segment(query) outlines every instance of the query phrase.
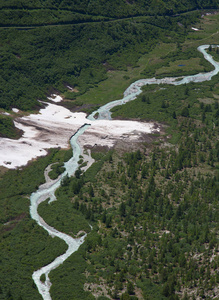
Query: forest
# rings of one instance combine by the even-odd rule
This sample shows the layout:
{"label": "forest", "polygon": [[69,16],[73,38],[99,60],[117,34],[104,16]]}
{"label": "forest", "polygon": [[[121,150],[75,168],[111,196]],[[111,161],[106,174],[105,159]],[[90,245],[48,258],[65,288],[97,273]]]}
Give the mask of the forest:
{"label": "forest", "polygon": [[[142,93],[134,101],[113,109],[112,118],[146,121],[156,121],[162,127],[160,133],[149,135],[144,143],[125,145],[122,141],[113,149],[91,149],[95,162],[84,174],[81,169],[85,162],[80,158],[80,167],[74,177],[65,177],[56,193],[57,201],[50,204],[46,201],[39,205],[38,212],[48,224],[74,237],[81,231],[89,233],[83,245],[60,266],[50,273],[52,299],[96,299],[100,300],[113,299],[129,300],[146,299],[168,299],[172,300],[217,299],[219,294],[218,247],[219,144],[218,140],[219,112],[219,74],[210,81],[186,84],[181,86],[153,85],[142,87]],[[130,83],[140,78],[189,75],[212,70],[212,66],[204,60],[196,48],[203,43],[213,45],[218,43],[219,15],[214,13],[202,19],[201,15],[218,8],[218,1],[149,1],[49,1],[18,1],[1,1],[0,8],[1,53],[0,102],[1,112],[11,112],[11,108],[15,107],[21,110],[21,115],[40,109],[39,99],[46,100],[47,96],[54,92],[61,94],[65,100],[62,104],[70,109],[90,112],[107,102],[119,98]],[[66,251],[67,245],[58,238],[52,238],[31,219],[29,212],[29,197],[44,181],[44,168],[53,163],[49,177],[56,178],[63,170],[63,163],[71,157],[71,150],[51,149],[48,155],[31,162],[24,168],[9,170],[0,167],[0,300],[38,300],[42,299],[32,279],[32,273]],[[18,138],[21,133],[13,125],[14,114],[8,115],[0,114],[0,137]],[[219,62],[218,50],[210,46],[208,52]],[[75,88],[74,92],[68,91],[67,84]],[[198,27],[200,31],[192,31],[191,26]]]}
{"label": "forest", "polygon": [[[218,101],[210,104],[195,101],[202,93],[212,86],[217,86],[218,76],[213,81],[203,86],[196,95],[192,94],[193,86],[171,87],[182,97],[180,101],[169,94],[170,103],[167,107],[154,103],[152,118],[158,119],[160,111],[169,110],[169,114],[161,113],[162,117],[168,121],[170,138],[165,135],[153,138],[153,142],[144,144],[136,151],[129,153],[119,150],[92,153],[97,162],[84,174],[73,178],[66,178],[57,192],[58,201],[50,205],[45,202],[39,206],[39,212],[47,222],[62,231],[71,233],[75,216],[77,210],[94,226],[94,230],[88,235],[85,245],[68,262],[52,273],[51,278],[55,284],[50,291],[54,297],[65,292],[68,298],[77,299],[79,294],[63,286],[62,279],[72,281],[78,278],[78,269],[73,272],[69,272],[80,254],[80,260],[86,262],[81,267],[84,283],[83,290],[89,291],[101,299],[171,299],[213,299],[217,297],[218,269],[218,169],[219,153],[218,130]],[[134,115],[142,110],[135,104],[139,100],[142,104],[143,94],[139,99],[128,104],[136,106],[126,109]],[[184,97],[181,88],[197,103],[191,101],[190,97]],[[150,86],[151,92],[147,91],[150,96],[155,90]],[[179,101],[177,109],[173,106]],[[166,99],[165,92],[162,98]],[[179,112],[177,116],[174,109]],[[151,103],[156,100],[152,98]]]}
{"label": "forest", "polygon": [[[116,1],[24,1],[11,1],[1,1],[0,8],[1,53],[0,102],[0,108],[9,111],[14,107],[24,111],[38,110],[40,106],[39,99],[43,100],[54,91],[63,94],[68,101],[68,107],[82,106],[86,110],[82,102],[76,100],[78,96],[93,88],[108,77],[108,70],[126,70],[128,66],[135,67],[138,60],[141,55],[150,51],[159,42],[183,42],[191,24],[195,23],[205,10],[218,8],[218,0],[200,1],[182,1],[178,4],[174,1]],[[4,119],[0,129],[1,135],[5,136],[5,132],[8,131],[6,122]],[[17,136],[12,124],[8,136]],[[73,87],[76,92],[69,92],[67,86]]]}

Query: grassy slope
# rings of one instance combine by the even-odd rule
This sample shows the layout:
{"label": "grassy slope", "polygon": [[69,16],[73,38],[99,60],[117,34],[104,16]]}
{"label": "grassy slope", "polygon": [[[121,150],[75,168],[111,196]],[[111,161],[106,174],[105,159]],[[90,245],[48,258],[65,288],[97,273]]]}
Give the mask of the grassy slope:
{"label": "grassy slope", "polygon": [[[86,204],[92,206],[97,205],[97,209],[93,208],[96,218],[101,220],[98,223],[99,226],[97,230],[98,234],[96,237],[92,235],[87,241],[88,254],[84,254],[84,249],[81,249],[81,255],[86,257],[86,261],[88,262],[86,276],[87,276],[86,285],[95,295],[99,295],[103,294],[107,295],[104,291],[108,289],[108,294],[113,296],[115,292],[119,293],[123,292],[127,287],[128,282],[131,280],[135,287],[135,292],[136,294],[155,299],[155,294],[158,299],[165,297],[173,299],[173,297],[177,297],[176,294],[181,298],[186,291],[191,297],[193,293],[195,298],[201,297],[205,294],[206,298],[214,296],[211,292],[212,288],[211,284],[215,285],[217,280],[215,276],[215,261],[210,265],[208,259],[214,252],[214,245],[212,248],[214,237],[212,236],[206,245],[206,249],[208,249],[207,245],[212,239],[210,250],[206,250],[208,253],[205,260],[199,261],[198,268],[198,272],[194,272],[195,276],[194,280],[200,280],[196,283],[197,288],[191,284],[191,278],[187,275],[186,279],[181,275],[182,277],[176,275],[180,270],[181,274],[188,273],[187,267],[192,264],[192,259],[188,259],[189,252],[193,247],[197,247],[197,255],[203,256],[205,251],[202,245],[203,243],[203,237],[200,236],[199,242],[195,241],[191,234],[190,246],[185,242],[184,246],[178,245],[181,249],[180,254],[178,252],[177,257],[181,256],[182,260],[186,253],[187,261],[185,265],[182,261],[178,261],[179,265],[180,266],[171,268],[171,259],[168,253],[166,255],[166,268],[170,268],[171,271],[168,271],[168,275],[164,275],[158,271],[158,273],[149,267],[142,271],[142,264],[138,265],[137,261],[142,260],[137,254],[133,254],[133,258],[129,265],[128,270],[125,271],[125,278],[119,284],[120,273],[126,265],[123,259],[129,253],[117,253],[122,249],[126,249],[127,244],[134,238],[141,244],[143,242],[138,240],[138,234],[133,231],[131,239],[126,241],[124,237],[124,219],[121,220],[119,216],[120,213],[119,206],[122,200],[125,201],[131,196],[123,196],[126,189],[123,185],[128,185],[128,194],[132,195],[132,189],[136,189],[132,197],[130,198],[134,198],[135,193],[139,193],[137,181],[135,178],[135,184],[131,186],[131,179],[126,179],[126,184],[122,174],[125,170],[120,164],[117,157],[112,166],[106,163],[102,169],[96,180],[91,180],[95,183],[93,185],[95,198],[89,198],[88,189],[86,185],[79,195],[79,200],[82,196]],[[182,194],[187,193],[188,191],[187,183],[195,181],[198,173],[213,179],[214,174],[217,174],[216,163],[213,167],[209,161],[205,160],[209,157],[211,149],[215,149],[216,139],[216,129],[218,128],[218,124],[216,115],[218,107],[216,99],[214,96],[218,91],[218,79],[215,77],[213,81],[205,84],[197,85],[198,94],[194,89],[194,85],[188,85],[186,91],[186,87],[170,87],[164,86],[167,90],[154,93],[151,103],[152,104],[142,103],[141,98],[123,107],[119,107],[120,113],[124,108],[124,117],[131,117],[136,118],[137,113],[141,119],[152,119],[165,121],[171,125],[175,129],[175,133],[171,130],[172,136],[172,141],[176,146],[176,150],[179,147],[178,142],[184,140],[188,135],[191,130],[191,136],[197,136],[196,141],[197,145],[196,152],[197,157],[192,158],[193,162],[191,166],[184,167],[182,171],[175,178],[174,174],[169,174],[168,169],[170,165],[174,160],[173,157],[170,161],[168,157],[160,159],[158,154],[156,158],[157,163],[163,164],[162,175],[157,174],[155,179],[161,190],[162,196],[165,189],[163,185],[166,179],[162,180],[162,176],[169,178],[170,182],[167,179],[167,184],[166,188],[170,192],[169,197],[173,199],[177,198],[181,199],[182,195],[177,195],[177,191],[178,187],[181,190],[184,185]],[[145,220],[148,227],[148,234],[152,240],[151,245],[155,242],[156,247],[162,251],[156,240],[156,233],[154,238],[152,238],[152,232],[156,232],[170,227],[159,228],[161,220],[157,223],[153,220],[154,227],[149,221],[154,205],[149,208],[148,220],[141,211],[138,212],[136,222],[134,216],[131,220],[134,222],[127,221],[126,225],[128,228],[127,236],[130,231],[130,226],[143,227]],[[202,26],[205,26],[209,19],[213,18],[216,22],[212,22],[211,27],[202,38],[207,42],[212,40],[209,34],[216,33],[218,24],[217,20],[218,16],[213,16],[202,21]],[[99,205],[107,209],[108,214],[112,216],[113,220],[111,225],[108,228],[102,220],[103,212],[98,215],[98,205]],[[57,286],[57,290],[53,289],[52,292],[54,296],[61,287],[59,284],[61,278],[63,274],[66,274],[64,264],[62,269],[59,270],[58,274],[53,273],[52,277]],[[190,126],[186,118],[180,116],[183,108],[188,105],[191,118]],[[201,217],[200,224],[202,223],[203,218],[206,218],[208,208],[203,206],[200,210],[199,213]],[[212,267],[212,277],[204,277],[210,275],[201,275],[202,270],[207,267],[211,269]],[[150,172],[147,168],[146,175],[146,180],[144,184],[141,180],[140,183],[140,189],[145,185],[147,185],[150,177]],[[217,191],[213,196],[207,195],[203,197],[203,201],[207,196],[207,200],[211,196],[214,203],[213,206],[218,204],[215,203]],[[154,147],[147,145],[146,151],[147,156],[143,158],[147,160],[148,155]],[[159,261],[159,255],[157,254],[156,262],[154,268],[162,268]],[[161,108],[162,100],[169,102],[169,108]],[[118,175],[114,174],[121,174],[121,187],[118,189]],[[186,232],[181,232],[176,229],[181,236],[181,240],[187,236]],[[168,156],[169,148],[163,148],[163,145],[161,141],[161,148],[157,147],[159,149],[165,149],[164,151]],[[145,247],[149,248],[149,252],[153,250],[153,247],[145,241]],[[177,283],[173,283],[171,277],[174,273],[177,278]],[[190,227],[195,226],[196,219],[194,219],[194,225],[191,218],[189,218]],[[98,236],[102,236],[102,245],[95,241],[96,238],[98,241]],[[136,281],[135,271],[138,274],[142,274],[139,281]],[[181,179],[184,173],[189,172],[189,178]],[[114,254],[116,258],[116,263],[113,264],[110,259]],[[211,144],[210,149],[202,153],[204,147],[205,150],[210,141]],[[215,189],[206,188],[207,193],[214,193]],[[172,113],[175,110],[177,114],[177,119],[173,119]],[[186,196],[190,204],[192,200],[191,194]],[[202,43],[202,41],[194,41],[195,47]],[[173,201],[173,210],[175,211],[178,205]],[[179,104],[176,100],[176,95],[182,99]],[[210,102],[212,111],[208,111],[209,107],[205,108]],[[214,132],[211,131],[216,121],[217,125]],[[187,222],[183,217],[177,221],[180,222]],[[144,107],[145,105],[148,117],[144,115]],[[205,289],[204,294],[201,288],[203,284],[204,281]],[[196,214],[196,208],[194,212],[190,211],[188,215]],[[114,232],[115,225],[119,229],[117,233]],[[168,218],[165,216],[163,221],[168,223]],[[196,33],[190,33],[195,39],[196,37]],[[188,42],[186,41],[183,47],[188,47]],[[148,87],[149,90],[153,93],[153,87]],[[150,255],[149,253],[146,254],[146,259],[149,259]],[[212,230],[215,234],[215,222]],[[116,190],[114,190],[115,182],[117,179]],[[170,240],[164,242],[169,246]],[[119,243],[124,243],[119,246],[119,249],[116,248]],[[104,92],[100,90],[100,95],[104,95]],[[209,132],[213,132],[213,136],[209,136]],[[151,167],[151,171],[153,174],[153,162]],[[71,295],[71,291],[67,291],[67,295]],[[174,241],[175,246],[177,249],[177,241]],[[130,205],[128,200],[126,208]],[[160,101],[160,104],[152,101]],[[204,120],[202,120],[203,116],[203,112],[205,116]],[[171,291],[171,285],[175,288]],[[204,107],[200,104],[205,102]],[[177,185],[176,190],[172,187]],[[88,93],[88,98],[92,94]],[[140,233],[140,239],[142,239],[142,235]],[[109,255],[109,260],[105,259]],[[166,279],[161,279],[163,275]],[[147,164],[145,161],[142,165]],[[192,44],[190,38],[190,46]],[[152,52],[150,56],[154,56]],[[113,211],[112,207],[116,207]],[[83,207],[79,210],[83,211]],[[174,224],[177,220],[173,220]],[[206,224],[202,226],[208,226],[206,222]],[[204,232],[200,228],[200,232]],[[143,264],[147,264],[148,260]],[[143,290],[139,292],[139,288]],[[155,90],[158,90],[156,85]],[[151,109],[148,111],[148,106]],[[138,209],[140,210],[141,203]],[[112,245],[112,248],[107,245]],[[206,98],[210,100],[205,101]],[[120,157],[119,161],[123,159]],[[197,179],[197,186],[199,184]],[[113,252],[117,250],[116,254]],[[148,276],[151,280],[147,279]],[[115,71],[115,77],[117,74]],[[106,80],[103,84],[106,84]],[[142,167],[140,169],[142,173]],[[105,185],[103,183],[105,179]],[[75,198],[77,202],[77,196]],[[210,139],[208,143],[208,138]],[[197,149],[202,149],[201,151]]]}
{"label": "grassy slope", "polygon": [[[31,278],[32,270],[37,268],[48,262],[47,257],[51,258],[56,255],[63,252],[65,245],[62,243],[58,244],[32,222],[28,216],[28,203],[25,197],[37,188],[35,187],[41,182],[43,170],[48,163],[56,161],[57,157],[51,158],[47,157],[24,169],[24,171],[14,171],[6,173],[1,182],[1,205],[3,208],[1,216],[1,250],[4,255],[1,261],[2,270],[1,274],[0,299],[9,299],[11,294],[16,300],[20,297],[27,299],[38,299],[40,298],[32,282]],[[79,252],[73,256],[60,268],[51,275],[52,281],[57,283],[52,286],[52,293],[57,296],[53,299],[62,299],[63,291],[68,295],[74,295],[74,299],[79,299],[83,293],[83,299],[92,298],[91,294],[83,292],[83,285],[86,281],[97,284],[96,279],[97,274],[96,247],[100,241],[95,229],[90,237]],[[178,45],[168,44],[156,46],[152,53],[145,54],[138,62],[139,67],[135,68],[130,68],[126,71],[112,72],[109,75],[113,74],[121,83],[112,76],[99,86],[106,85],[100,93],[101,101],[107,101],[107,97],[114,81],[114,86],[117,91],[114,99],[118,97],[123,91],[120,86],[128,86],[129,81],[140,77],[145,67],[145,63],[158,65],[160,56],[176,49]],[[191,32],[190,40],[186,40],[182,47],[185,49],[189,48],[193,49],[203,43],[214,43],[217,37],[217,20],[218,16],[211,16],[202,21],[201,26],[205,28],[205,32]],[[206,138],[202,137],[201,143],[208,148],[206,150],[206,162],[201,166],[196,167],[195,171],[208,172],[210,177],[212,171],[211,160],[208,161],[210,150],[207,140],[211,138],[213,114],[216,114],[216,108],[212,105],[212,112],[205,112],[205,118],[202,126],[207,127]],[[157,293],[160,300],[162,290],[161,286],[165,281],[157,286],[153,284],[153,275],[150,280],[144,278],[136,283],[138,287],[144,290],[140,293],[144,293],[147,297],[151,297],[150,292],[154,290],[153,294]],[[217,83],[209,84],[209,95],[204,94],[200,96],[204,103],[208,98],[211,103],[216,103],[212,95],[217,95],[219,91],[219,87]],[[191,115],[197,111],[199,123],[206,106],[201,108],[199,102],[192,100]],[[117,201],[116,192],[110,186],[106,189],[110,193],[109,203],[104,207],[108,208],[109,204]],[[168,121],[174,124],[175,120],[171,119],[170,114],[172,108],[168,108],[167,111],[161,111],[168,115]],[[113,279],[106,276],[103,285],[113,285]],[[64,226],[68,231],[72,224],[65,219],[64,225],[60,222],[60,226]],[[103,241],[111,231],[103,228]],[[89,272],[87,280],[83,273],[87,267]],[[86,262],[84,259],[88,250],[91,252]],[[106,245],[104,242],[100,249],[100,256]],[[92,98],[91,89],[85,102]],[[51,253],[51,249],[57,246],[57,253]],[[77,281],[77,288],[73,289],[71,284]],[[49,217],[56,219],[57,215],[54,208],[54,214]],[[82,219],[86,230],[87,224],[83,216]],[[178,130],[187,130],[185,124]],[[95,186],[101,185],[101,181],[96,181]],[[72,194],[72,190],[66,189],[66,193]],[[183,119],[179,115],[179,126]],[[119,268],[124,268],[124,260]],[[165,58],[161,58],[161,62],[165,62]],[[109,269],[111,273],[113,273],[115,269]],[[69,280],[69,284],[65,285],[66,280]],[[171,287],[171,277],[168,282]],[[128,283],[125,278],[124,286]],[[41,237],[34,240],[34,236]],[[176,115],[180,114],[181,107]],[[215,149],[215,144],[212,144],[212,148]],[[37,177],[40,182],[35,182]],[[21,238],[25,233],[25,239]],[[130,274],[135,271],[129,270]],[[107,268],[111,266],[106,263]],[[89,219],[91,216],[84,216]],[[6,225],[2,225],[8,222],[11,222]],[[33,252],[35,259],[32,259]],[[165,48],[165,53],[161,50]],[[129,190],[132,191],[131,184]],[[132,281],[132,277],[127,277]],[[110,280],[105,284],[105,280]],[[89,188],[85,186],[88,192]],[[91,244],[94,239],[94,245]],[[109,239],[109,243],[113,241]],[[17,245],[16,249],[13,245]],[[208,253],[204,254],[208,257]],[[182,282],[179,286],[183,286]],[[159,183],[159,176],[157,179]]]}
{"label": "grassy slope", "polygon": [[[0,101],[0,107],[8,109],[14,106],[24,110],[36,108],[37,104],[36,100],[40,98],[45,99],[46,92],[51,92],[54,88],[62,93],[67,91],[66,84],[72,85],[78,89],[80,95],[103,80],[107,78],[106,69],[124,70],[129,65],[135,66],[136,62],[142,54],[148,52],[155,44],[157,39],[164,41],[167,36],[168,42],[175,41],[182,41],[188,25],[194,22],[201,12],[194,12],[172,17],[163,17],[162,13],[169,9],[170,3],[166,4],[160,0],[159,13],[157,17],[156,7],[151,3],[151,10],[140,1],[131,4],[124,1],[119,4],[115,1],[104,6],[98,1],[94,4],[86,1],[82,3],[68,3],[61,1],[54,4],[48,3],[21,1],[17,3],[7,1],[2,3],[1,19],[3,23],[11,22],[14,27],[1,27],[1,49],[3,57],[1,64],[2,75],[0,83],[2,97]],[[193,9],[193,4],[189,7],[183,3],[175,10],[171,11],[170,15],[179,12]],[[101,18],[100,10],[106,16],[110,16],[115,19],[109,21]],[[75,24],[69,25],[66,19],[70,16],[76,20]],[[32,22],[43,26],[28,28],[28,24],[33,26]],[[78,95],[66,94],[66,97],[74,98]],[[27,26],[24,31],[17,28],[23,25]],[[60,25],[50,26],[49,24],[55,23]],[[86,18],[88,18],[91,22],[87,22]],[[138,16],[140,11],[142,16]],[[48,26],[44,26],[46,21]],[[65,26],[62,22],[67,22]]]}
{"label": "grassy slope", "polygon": [[[108,78],[95,87],[90,89],[86,94],[79,96],[75,95],[77,100],[82,103],[90,103],[101,104],[106,103],[110,100],[120,99],[123,95],[124,90],[134,81],[141,78],[146,78],[155,76],[160,78],[164,76],[179,76],[188,74],[195,74],[199,72],[204,72],[212,70],[213,67],[207,62],[203,62],[203,56],[197,51],[197,47],[201,44],[214,44],[218,39],[218,15],[204,18],[198,26],[202,29],[197,32],[190,30],[187,39],[183,44],[165,43],[157,43],[149,53],[142,55],[140,59],[136,63],[134,68],[130,67],[125,71],[108,70]],[[178,60],[179,55],[183,57],[189,56],[192,58]],[[184,63],[185,67],[179,67],[179,65]],[[187,51],[186,55],[183,54]]]}

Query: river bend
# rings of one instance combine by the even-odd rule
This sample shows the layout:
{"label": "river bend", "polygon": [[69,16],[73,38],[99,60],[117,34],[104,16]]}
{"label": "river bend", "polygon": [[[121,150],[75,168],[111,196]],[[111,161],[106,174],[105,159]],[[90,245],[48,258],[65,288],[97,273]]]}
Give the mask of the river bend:
{"label": "river bend", "polygon": [[[101,107],[96,111],[87,117],[87,122],[71,137],[70,142],[73,152],[73,156],[69,161],[65,163],[65,171],[58,179],[46,182],[45,184],[41,185],[37,191],[31,194],[30,199],[30,216],[53,237],[55,236],[60,238],[65,241],[68,246],[68,248],[66,252],[58,257],[51,263],[34,272],[32,277],[37,287],[39,292],[44,300],[52,300],[49,290],[50,290],[51,284],[49,277],[50,271],[56,268],[66,260],[70,255],[76,251],[85,240],[86,234],[80,238],[74,238],[64,233],[60,232],[46,223],[40,216],[37,210],[39,204],[49,198],[49,202],[56,200],[55,195],[55,191],[60,185],[62,180],[66,175],[73,176],[78,167],[79,156],[81,155],[83,150],[77,141],[78,137],[82,135],[89,126],[89,120],[95,121],[96,119],[100,120],[104,119],[109,121],[111,118],[111,113],[110,111],[113,107],[124,104],[135,99],[141,92],[141,87],[148,84],[166,84],[179,85],[192,82],[201,82],[211,80],[211,78],[219,72],[219,63],[214,60],[205,50],[210,46],[208,45],[203,45],[198,47],[198,50],[203,54],[205,59],[211,63],[215,68],[213,71],[205,73],[200,73],[192,76],[174,77],[166,77],[162,79],[151,78],[149,79],[140,79],[131,84],[125,91],[122,99],[113,101]],[[40,281],[40,277],[45,273],[45,282]],[[218,45],[212,47],[219,47]],[[97,118],[93,117],[97,115]]]}

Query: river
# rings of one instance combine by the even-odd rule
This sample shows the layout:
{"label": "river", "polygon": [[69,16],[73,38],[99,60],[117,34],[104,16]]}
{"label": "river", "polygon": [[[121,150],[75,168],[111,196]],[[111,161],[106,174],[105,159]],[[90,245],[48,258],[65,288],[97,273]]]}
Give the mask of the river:
{"label": "river", "polygon": [[[87,236],[85,235],[80,238],[75,239],[64,233],[58,231],[54,228],[48,225],[40,216],[37,210],[39,204],[49,198],[49,202],[56,200],[55,195],[55,191],[60,185],[62,180],[66,175],[73,176],[79,165],[78,166],[79,157],[83,151],[77,141],[78,137],[82,135],[89,126],[89,120],[95,121],[96,120],[111,120],[111,113],[110,111],[113,107],[124,104],[135,99],[141,92],[141,87],[148,84],[166,84],[179,85],[192,82],[201,82],[209,80],[219,72],[219,63],[214,60],[205,50],[210,46],[208,45],[203,45],[198,47],[198,50],[203,54],[205,59],[211,63],[215,68],[213,71],[205,73],[200,73],[192,76],[174,77],[166,77],[162,79],[151,78],[149,79],[140,79],[131,84],[125,91],[122,99],[113,101],[101,107],[96,111],[87,117],[87,122],[74,134],[70,140],[70,143],[73,150],[73,156],[69,161],[65,163],[65,170],[61,176],[57,180],[49,181],[39,187],[37,191],[31,194],[30,199],[30,216],[53,237],[55,236],[60,238],[65,241],[68,246],[68,248],[66,252],[57,258],[51,263],[34,272],[32,277],[37,287],[39,292],[44,300],[51,300],[50,290],[51,284],[49,277],[49,273],[61,264],[72,254],[76,252]],[[43,274],[45,274],[45,282],[42,282],[40,279]]]}

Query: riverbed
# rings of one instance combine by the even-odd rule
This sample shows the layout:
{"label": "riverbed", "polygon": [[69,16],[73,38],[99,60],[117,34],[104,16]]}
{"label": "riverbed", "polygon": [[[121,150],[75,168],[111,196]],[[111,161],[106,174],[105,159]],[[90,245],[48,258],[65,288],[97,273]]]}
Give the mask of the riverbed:
{"label": "riverbed", "polygon": [[[58,257],[51,263],[34,272],[32,277],[43,299],[48,300],[52,299],[49,292],[52,283],[49,281],[49,273],[61,264],[72,254],[77,250],[86,238],[86,234],[80,238],[75,239],[68,235],[60,232],[47,224],[40,216],[37,210],[39,204],[49,198],[50,202],[56,200],[55,195],[55,191],[60,185],[62,180],[66,175],[73,176],[78,167],[79,155],[83,155],[84,147],[88,145],[98,145],[112,147],[116,141],[123,138],[128,140],[134,139],[138,140],[140,134],[159,132],[159,127],[152,123],[132,121],[127,121],[111,120],[111,109],[116,106],[124,104],[135,99],[141,92],[141,86],[149,84],[166,84],[179,85],[192,82],[202,82],[210,79],[219,72],[219,63],[215,62],[211,56],[205,51],[210,45],[203,45],[197,48],[204,56],[215,68],[213,71],[206,73],[200,73],[192,76],[176,77],[166,77],[162,79],[151,78],[149,79],[141,79],[131,84],[126,90],[122,99],[113,101],[103,106],[87,117],[84,113],[73,113],[62,107],[53,104],[49,104],[36,115],[32,115],[18,119],[16,126],[24,131],[23,137],[17,141],[12,141],[9,139],[4,139],[4,144],[1,143],[0,150],[0,164],[10,168],[14,168],[25,164],[29,160],[34,157],[32,152],[32,157],[26,154],[32,151],[27,150],[36,149],[34,156],[45,155],[46,150],[49,146],[54,147],[60,146],[67,147],[69,135],[71,137],[70,142],[74,155],[69,161],[65,163],[65,172],[56,180],[52,181],[47,177],[47,182],[39,187],[39,189],[30,196],[30,211],[31,217],[53,237],[56,236],[64,240],[68,246],[67,251],[62,255]],[[46,282],[42,282],[40,278],[45,273]],[[26,155],[26,161],[22,156],[23,150]],[[3,151],[7,153],[7,161],[3,154]],[[20,161],[17,154],[17,150],[22,159]],[[89,158],[89,166],[93,163]],[[13,155],[18,159],[15,162]],[[8,153],[12,153],[11,157]]]}

